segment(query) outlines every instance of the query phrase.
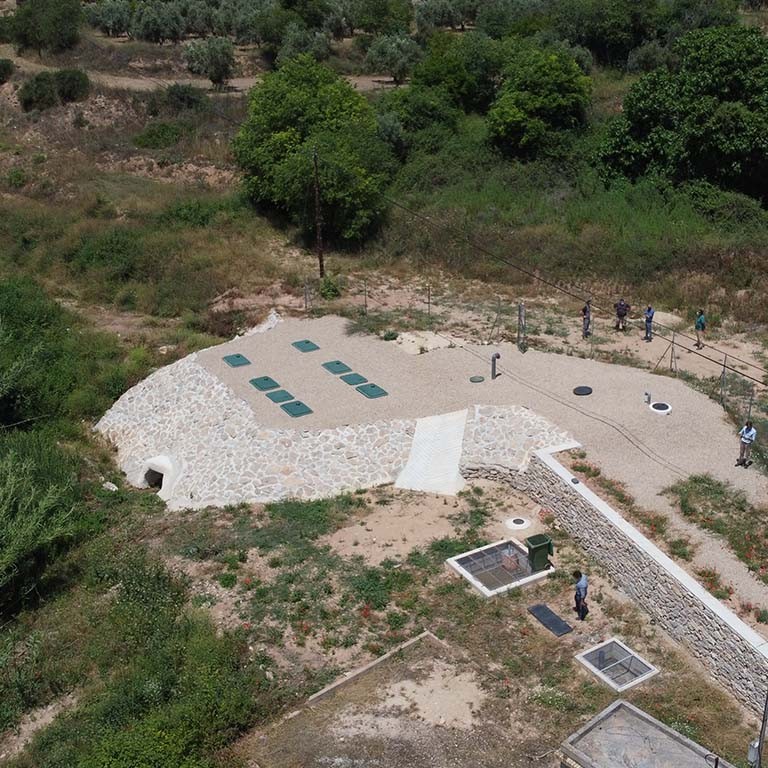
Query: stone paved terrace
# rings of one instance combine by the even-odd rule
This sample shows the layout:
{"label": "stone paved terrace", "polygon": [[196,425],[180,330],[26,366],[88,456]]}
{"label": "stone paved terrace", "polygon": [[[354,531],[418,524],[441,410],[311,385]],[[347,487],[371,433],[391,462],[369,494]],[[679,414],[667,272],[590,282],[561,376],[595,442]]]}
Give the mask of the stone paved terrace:
{"label": "stone paved terrace", "polygon": [[[738,485],[755,501],[766,497],[767,480],[756,472],[733,468],[735,433],[718,405],[676,380],[633,369],[563,356],[532,352],[522,355],[511,345],[456,347],[415,356],[404,354],[396,345],[367,336],[347,336],[344,318],[328,317],[311,320],[286,320],[265,333],[250,335],[203,351],[160,370],[124,395],[96,426],[118,449],[118,461],[132,483],[142,485],[146,460],[159,455],[174,457],[179,478],[167,500],[173,508],[273,499],[293,495],[310,498],[394,480],[407,459],[417,418],[469,408],[461,463],[524,467],[530,451],[576,438],[608,476],[622,479],[641,504],[658,507],[660,490],[682,477],[703,471]],[[258,376],[269,376],[312,408],[314,413],[294,420],[247,382]],[[338,359],[387,391],[389,396],[371,401],[321,367],[322,362]],[[642,400],[645,390],[674,406],[668,417],[652,413]],[[247,367],[229,368],[221,358],[238,352],[252,361]],[[501,351],[502,376],[490,382],[490,354]],[[290,342],[307,338],[321,346],[319,351],[301,354]],[[571,391],[578,384],[593,386],[594,395],[578,399]],[[469,377],[480,373],[487,378],[482,384],[470,384]]]}

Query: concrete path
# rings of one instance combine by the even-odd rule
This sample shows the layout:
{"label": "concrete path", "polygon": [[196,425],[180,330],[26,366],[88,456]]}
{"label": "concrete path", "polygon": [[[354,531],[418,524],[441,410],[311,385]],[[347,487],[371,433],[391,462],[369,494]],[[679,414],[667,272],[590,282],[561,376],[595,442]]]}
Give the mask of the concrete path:
{"label": "concrete path", "polygon": [[449,495],[456,495],[466,484],[460,474],[459,467],[462,454],[467,410],[418,419],[407,464],[396,480],[395,487],[405,489]]}

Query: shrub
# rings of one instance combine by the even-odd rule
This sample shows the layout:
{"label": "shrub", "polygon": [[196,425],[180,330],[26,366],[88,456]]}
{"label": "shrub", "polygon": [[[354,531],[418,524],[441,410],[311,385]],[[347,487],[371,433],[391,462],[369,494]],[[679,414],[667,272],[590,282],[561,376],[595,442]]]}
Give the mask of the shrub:
{"label": "shrub", "polygon": [[308,234],[313,231],[314,211],[305,202],[312,199],[315,152],[318,159],[323,220],[327,236],[332,239],[359,240],[374,226],[384,207],[382,194],[393,169],[393,159],[387,147],[378,136],[375,116],[366,99],[338,76],[305,54],[286,62],[279,71],[268,74],[251,92],[248,118],[235,139],[234,149],[237,162],[244,171],[246,192],[254,202],[270,204],[286,212]]}
{"label": "shrub", "polygon": [[341,294],[341,290],[337,281],[329,275],[325,275],[322,279],[319,288],[319,293],[322,299],[327,300],[332,300],[339,297]]}
{"label": "shrub", "polygon": [[165,93],[165,97],[166,105],[170,111],[176,113],[186,110],[192,110],[200,112],[206,111],[210,105],[210,100],[203,90],[187,84],[175,83],[168,87]]}
{"label": "shrub", "polygon": [[98,270],[110,281],[123,281],[137,275],[143,252],[143,248],[140,237],[133,231],[122,228],[115,228],[105,233],[84,240],[71,259],[72,266],[82,271],[89,270]]}
{"label": "shrub", "polygon": [[15,66],[11,60],[7,59],[0,59],[0,86],[8,82],[12,76],[15,70]]}
{"label": "shrub", "polygon": [[141,4],[137,7],[131,24],[131,34],[138,39],[145,40],[149,42],[160,43],[167,41],[177,42],[182,39],[185,29],[184,20],[177,5],[171,2]]}
{"label": "shrub", "polygon": [[383,72],[391,75],[396,84],[402,83],[422,56],[421,50],[417,43],[405,34],[396,34],[378,37],[374,40],[369,49],[366,57],[366,67],[370,71],[379,73]]}
{"label": "shrub", "polygon": [[177,123],[165,122],[155,122],[147,126],[143,131],[136,135],[133,139],[134,144],[138,147],[146,149],[165,149],[176,145],[180,140],[184,134],[184,128]]}
{"label": "shrub", "polygon": [[41,72],[26,81],[18,91],[18,96],[22,109],[26,112],[34,110],[45,110],[58,105],[58,97],[55,76],[48,72]]}
{"label": "shrub", "polygon": [[64,103],[80,101],[88,97],[90,90],[90,81],[87,73],[79,69],[74,68],[72,69],[63,69],[54,73],[54,77],[59,98]]}
{"label": "shrub", "polygon": [[654,40],[646,43],[631,51],[628,57],[626,67],[627,71],[633,73],[645,73],[660,68],[665,67],[670,68],[673,64],[675,59],[670,49],[658,41]]}
{"label": "shrub", "polygon": [[226,38],[218,37],[211,37],[204,40],[190,42],[185,46],[184,55],[188,68],[191,72],[203,75],[210,79],[216,88],[221,89],[231,77],[235,66],[234,47],[231,41]]}
{"label": "shrub", "polygon": [[20,167],[10,169],[6,177],[7,185],[12,189],[18,190],[24,187],[28,181],[28,176],[26,171]]}
{"label": "shrub", "polygon": [[500,39],[511,34],[530,34],[542,28],[547,22],[548,4],[541,0],[488,0],[480,5],[477,15],[477,29],[495,39]]}

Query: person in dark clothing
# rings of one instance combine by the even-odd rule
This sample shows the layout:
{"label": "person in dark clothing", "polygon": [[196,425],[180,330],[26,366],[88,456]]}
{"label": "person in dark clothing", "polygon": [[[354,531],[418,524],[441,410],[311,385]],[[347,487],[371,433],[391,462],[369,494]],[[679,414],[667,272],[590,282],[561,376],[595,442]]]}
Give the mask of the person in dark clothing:
{"label": "person in dark clothing", "polygon": [[574,570],[572,575],[576,582],[575,587],[575,605],[574,609],[582,622],[589,612],[587,605],[588,582],[587,576],[578,570]]}
{"label": "person in dark clothing", "polygon": [[630,310],[630,307],[622,297],[615,305],[616,315],[616,330],[626,331],[626,320]]}
{"label": "person in dark clothing", "polygon": [[588,299],[582,309],[583,327],[583,338],[588,338],[591,334],[591,299]]}

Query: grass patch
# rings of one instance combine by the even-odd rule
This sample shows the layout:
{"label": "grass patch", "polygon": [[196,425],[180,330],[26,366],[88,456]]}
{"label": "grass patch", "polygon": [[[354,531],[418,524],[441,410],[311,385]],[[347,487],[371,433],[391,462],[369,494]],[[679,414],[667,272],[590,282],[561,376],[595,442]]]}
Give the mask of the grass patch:
{"label": "grass patch", "polygon": [[722,536],[739,559],[764,582],[768,582],[768,517],[764,509],[753,507],[742,492],[707,475],[697,475],[675,484],[666,491],[676,502],[682,514],[688,519],[705,529]]}
{"label": "grass patch", "polygon": [[187,126],[178,122],[172,122],[159,121],[150,124],[139,133],[133,137],[133,142],[135,146],[144,149],[156,150],[167,149],[175,146],[181,140],[188,130]]}

